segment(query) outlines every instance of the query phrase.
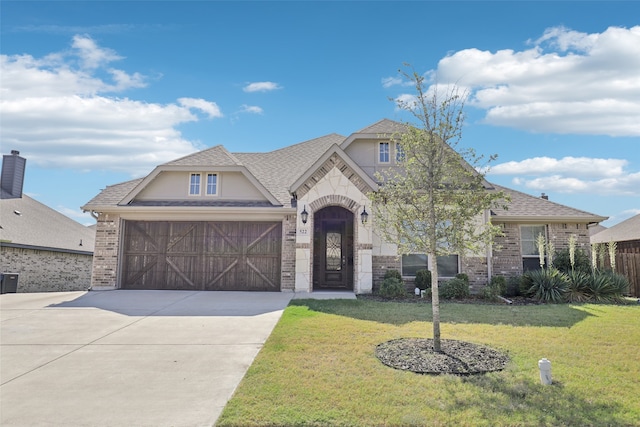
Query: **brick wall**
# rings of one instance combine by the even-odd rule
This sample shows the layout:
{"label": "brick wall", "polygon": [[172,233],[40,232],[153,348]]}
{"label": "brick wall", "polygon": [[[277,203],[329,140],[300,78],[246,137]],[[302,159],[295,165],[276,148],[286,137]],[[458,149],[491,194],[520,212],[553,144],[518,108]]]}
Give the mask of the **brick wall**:
{"label": "brick wall", "polygon": [[38,292],[83,291],[90,287],[93,257],[89,255],[8,247],[3,246],[0,250],[0,269],[4,273],[19,273],[17,293]]}
{"label": "brick wall", "polygon": [[91,286],[97,289],[104,288],[116,288],[118,271],[118,257],[119,249],[121,220],[119,215],[100,213],[97,223],[93,269],[91,277]]}
{"label": "brick wall", "polygon": [[479,293],[488,282],[488,272],[487,257],[461,257],[461,272],[467,274],[469,278],[470,291],[473,295]]}
{"label": "brick wall", "polygon": [[[503,226],[503,236],[496,237],[495,244],[498,248],[493,250],[493,275],[514,276],[523,274],[522,259],[520,244],[520,225],[516,223],[505,223]],[[576,236],[577,247],[585,251],[588,257],[590,254],[590,245],[589,232],[586,224],[568,223],[553,223],[547,225],[547,232],[549,241],[554,245],[556,251],[568,248],[569,239],[572,234]]]}
{"label": "brick wall", "polygon": [[589,231],[586,224],[557,223],[559,224],[549,224],[548,229],[549,239],[554,245],[556,250],[560,250],[568,248],[569,246],[568,242],[571,235],[575,235],[576,237],[577,247],[581,249],[590,257],[590,242]]}
{"label": "brick wall", "polygon": [[296,233],[297,215],[287,215],[283,221],[282,261],[281,262],[281,290],[295,290],[295,274],[296,252]]}
{"label": "brick wall", "polygon": [[493,275],[510,276],[522,275],[522,261],[520,245],[520,229],[518,224],[514,223],[504,223],[502,230],[502,236],[497,236],[494,240],[494,246],[492,263],[493,271]]}
{"label": "brick wall", "polygon": [[[384,279],[384,276],[387,271],[391,269],[401,270],[401,265],[400,258],[396,256],[372,256],[373,282],[373,292],[379,290],[381,284]],[[411,290],[413,290],[413,286],[411,286]]]}

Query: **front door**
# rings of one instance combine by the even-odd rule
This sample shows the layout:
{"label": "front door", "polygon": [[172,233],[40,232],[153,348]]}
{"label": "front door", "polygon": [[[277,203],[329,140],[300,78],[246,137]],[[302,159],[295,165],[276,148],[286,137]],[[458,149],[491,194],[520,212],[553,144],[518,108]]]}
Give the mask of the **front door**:
{"label": "front door", "polygon": [[353,290],[353,214],[344,208],[336,207],[329,207],[316,212],[314,219],[314,290],[332,289]]}

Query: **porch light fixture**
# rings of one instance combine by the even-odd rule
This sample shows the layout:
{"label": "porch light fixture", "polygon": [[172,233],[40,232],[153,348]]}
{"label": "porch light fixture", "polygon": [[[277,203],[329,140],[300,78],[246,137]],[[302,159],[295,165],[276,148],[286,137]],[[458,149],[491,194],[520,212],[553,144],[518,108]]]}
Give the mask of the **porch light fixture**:
{"label": "porch light fixture", "polygon": [[306,210],[306,205],[305,205],[302,212],[301,213],[301,219],[303,224],[306,224],[308,220],[308,215],[309,215],[307,211]]}
{"label": "porch light fixture", "polygon": [[364,226],[368,221],[368,217],[369,215],[366,210],[366,206],[364,206],[361,215],[361,221]]}

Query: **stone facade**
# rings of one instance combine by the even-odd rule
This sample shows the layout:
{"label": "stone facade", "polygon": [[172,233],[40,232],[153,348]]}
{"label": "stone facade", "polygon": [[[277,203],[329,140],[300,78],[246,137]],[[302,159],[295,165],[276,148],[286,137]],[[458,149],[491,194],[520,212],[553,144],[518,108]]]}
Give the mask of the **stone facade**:
{"label": "stone facade", "polygon": [[93,259],[92,255],[44,250],[38,250],[3,246],[0,250],[0,268],[4,273],[19,273],[17,293],[40,292],[83,291],[88,289],[90,285]]}
{"label": "stone facade", "polygon": [[295,289],[296,259],[296,225],[297,217],[294,215],[288,215],[283,221],[283,235],[281,269],[281,290],[292,291]]}
{"label": "stone facade", "polygon": [[[367,190],[359,177],[338,156],[333,155],[306,182],[301,185],[297,201],[298,219],[296,238],[296,259],[295,292],[311,292],[313,288],[313,235],[314,213],[328,206],[339,206],[353,213],[354,223],[354,292],[358,294],[372,292],[372,224],[362,224],[360,220],[360,214],[364,207],[370,202],[366,195]],[[307,207],[309,218],[307,225],[302,223],[300,214]]]}
{"label": "stone facade", "polygon": [[117,287],[118,267],[119,266],[118,259],[120,240],[120,232],[122,221],[119,215],[100,213],[97,224],[94,255],[95,261],[93,271],[91,277],[91,288],[95,290],[115,289]]}

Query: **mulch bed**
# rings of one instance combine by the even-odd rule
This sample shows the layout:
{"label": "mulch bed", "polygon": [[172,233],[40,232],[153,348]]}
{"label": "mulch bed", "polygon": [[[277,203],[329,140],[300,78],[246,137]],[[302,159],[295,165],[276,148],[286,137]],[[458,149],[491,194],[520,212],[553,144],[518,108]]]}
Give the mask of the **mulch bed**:
{"label": "mulch bed", "polygon": [[375,351],[376,357],[384,364],[393,368],[423,374],[444,374],[467,375],[503,370],[509,361],[509,357],[505,354],[488,347],[463,341],[441,339],[441,353],[433,351],[433,339],[403,338],[389,341],[378,345]]}

